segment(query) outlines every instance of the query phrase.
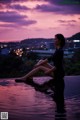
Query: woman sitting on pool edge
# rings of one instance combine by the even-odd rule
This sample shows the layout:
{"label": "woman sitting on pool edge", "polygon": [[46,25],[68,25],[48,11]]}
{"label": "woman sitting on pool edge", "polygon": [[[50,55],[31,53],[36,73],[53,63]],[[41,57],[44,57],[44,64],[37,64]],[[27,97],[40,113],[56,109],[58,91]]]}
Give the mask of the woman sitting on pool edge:
{"label": "woman sitting on pool edge", "polygon": [[[25,81],[30,78],[34,76],[37,72],[42,70],[46,76],[47,75],[52,76],[54,73],[54,79],[58,79],[59,77],[59,79],[64,77],[64,72],[63,59],[64,51],[63,53],[63,48],[65,44],[65,39],[63,35],[61,34],[56,34],[55,37],[55,47],[56,49],[53,55],[47,59],[43,60],[39,60],[39,62],[35,65],[34,66],[33,70],[32,70],[24,76],[16,80],[18,80]],[[48,62],[48,60],[51,60],[51,58],[54,64],[54,66],[50,65]]]}

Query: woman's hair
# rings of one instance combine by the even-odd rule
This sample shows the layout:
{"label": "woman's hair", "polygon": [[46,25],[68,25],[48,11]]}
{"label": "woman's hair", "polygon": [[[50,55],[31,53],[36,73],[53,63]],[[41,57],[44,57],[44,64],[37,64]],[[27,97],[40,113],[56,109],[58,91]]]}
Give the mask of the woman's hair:
{"label": "woman's hair", "polygon": [[57,39],[60,41],[60,46],[63,48],[65,45],[65,39],[63,35],[61,34],[57,34],[54,36],[58,38]]}

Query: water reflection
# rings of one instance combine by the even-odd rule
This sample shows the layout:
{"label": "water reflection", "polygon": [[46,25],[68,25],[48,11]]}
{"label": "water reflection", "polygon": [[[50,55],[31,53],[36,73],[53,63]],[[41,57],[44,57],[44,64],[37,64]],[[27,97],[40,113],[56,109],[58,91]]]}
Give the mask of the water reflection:
{"label": "water reflection", "polygon": [[50,87],[53,92],[54,93],[50,96],[53,98],[53,102],[57,103],[56,104],[55,116],[55,120],[66,120],[66,111],[65,106],[64,93],[65,84],[64,83],[64,79],[62,79],[60,80],[59,78],[60,82],[58,80],[56,83],[56,81],[53,83],[54,80],[52,80],[52,82],[50,86]]}
{"label": "water reflection", "polygon": [[67,120],[66,115],[66,109],[64,103],[60,104],[61,103],[56,103],[55,118],[55,120]]}
{"label": "water reflection", "polygon": [[[32,120],[36,119],[41,120],[79,120],[80,118],[80,95],[77,93],[80,93],[80,82],[79,78],[77,83],[77,81],[77,79],[73,79],[72,77],[72,83],[69,78],[69,81],[65,81],[68,82],[65,84],[69,86],[66,86],[65,96],[67,95],[68,99],[63,100],[66,101],[61,103],[63,104],[59,104],[59,102],[54,102],[53,98],[48,95],[35,90],[34,87],[32,87],[26,84],[22,83],[15,83],[15,81],[11,79],[9,80],[0,80],[0,112],[4,111],[8,111],[9,113],[9,119],[12,120]],[[76,82],[74,82],[75,80],[76,80]]]}
{"label": "water reflection", "polygon": [[[9,113],[9,119],[14,120],[14,119],[17,120],[15,119],[26,120],[24,119],[31,120],[35,119],[42,120],[40,119],[45,120],[49,120],[49,118],[52,119],[54,118],[54,113],[53,115],[55,107],[54,103],[53,103],[50,98],[50,101],[48,101],[48,97],[47,97],[43,94],[39,92],[36,92],[34,88],[26,84],[22,83],[17,83],[15,84],[14,80],[7,80],[5,81],[6,80],[1,80],[0,91],[0,111],[8,111]],[[8,84],[4,86],[3,87],[2,82],[5,83],[7,83],[5,82],[7,81]]]}

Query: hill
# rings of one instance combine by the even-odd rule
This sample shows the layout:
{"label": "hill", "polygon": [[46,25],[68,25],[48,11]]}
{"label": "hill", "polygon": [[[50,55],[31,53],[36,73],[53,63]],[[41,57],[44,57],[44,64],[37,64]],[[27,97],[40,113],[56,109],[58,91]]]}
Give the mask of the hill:
{"label": "hill", "polygon": [[73,40],[80,40],[80,32],[77,33],[66,39]]}

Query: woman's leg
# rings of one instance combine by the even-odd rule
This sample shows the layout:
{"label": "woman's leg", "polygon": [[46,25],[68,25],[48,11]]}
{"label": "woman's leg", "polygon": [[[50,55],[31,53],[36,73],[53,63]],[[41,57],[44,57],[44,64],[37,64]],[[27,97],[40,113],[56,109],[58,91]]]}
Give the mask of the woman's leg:
{"label": "woman's leg", "polygon": [[43,61],[42,59],[38,61],[35,65],[35,67],[36,67],[41,64],[44,60]]}
{"label": "woman's leg", "polygon": [[21,78],[21,79],[25,80],[30,77],[34,76],[37,72],[41,70],[45,73],[50,70],[49,68],[42,66],[38,66],[38,67],[29,72],[28,74]]}
{"label": "woman's leg", "polygon": [[33,66],[36,67],[37,67],[41,65],[41,62],[42,64],[44,60],[40,59],[42,60],[40,60]]}
{"label": "woman's leg", "polygon": [[43,62],[44,60],[42,60],[42,59],[38,61],[36,65],[37,65]]}
{"label": "woman's leg", "polygon": [[52,69],[54,66],[52,66],[52,65],[48,63],[45,63],[42,65],[48,68]]}
{"label": "woman's leg", "polygon": [[[54,67],[45,60],[47,59],[43,60],[39,60],[39,62],[34,66],[37,67],[40,65],[44,66],[51,69]],[[44,63],[44,61],[45,61],[45,62]]]}

